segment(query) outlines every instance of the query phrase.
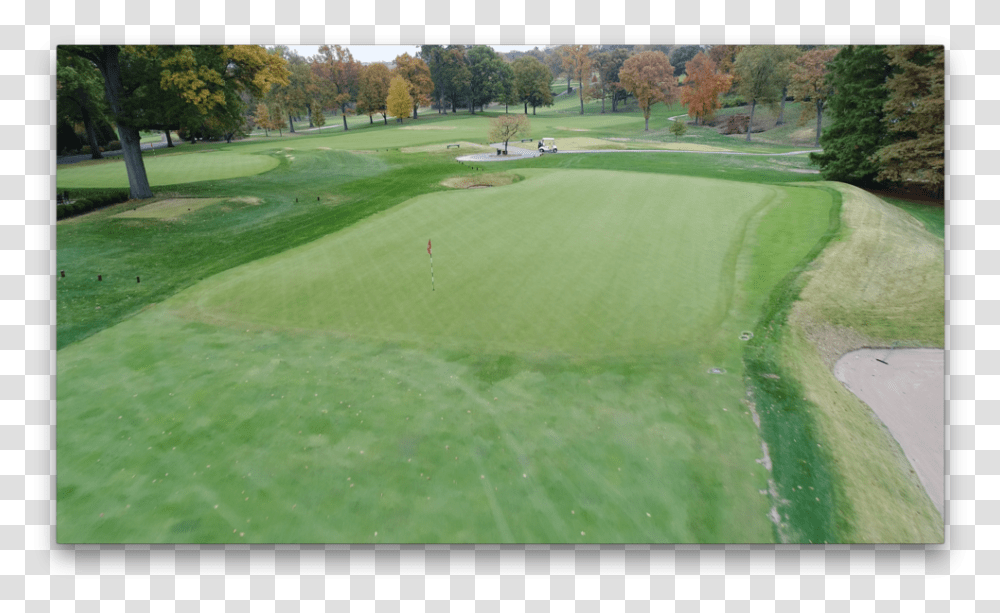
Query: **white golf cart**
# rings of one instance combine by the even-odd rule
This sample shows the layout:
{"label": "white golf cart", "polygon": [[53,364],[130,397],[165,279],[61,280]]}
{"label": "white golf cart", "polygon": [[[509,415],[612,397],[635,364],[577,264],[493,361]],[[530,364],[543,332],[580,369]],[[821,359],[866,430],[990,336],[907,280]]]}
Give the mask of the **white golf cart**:
{"label": "white golf cart", "polygon": [[557,153],[558,150],[556,146],[554,138],[542,138],[538,144],[538,149],[539,153]]}

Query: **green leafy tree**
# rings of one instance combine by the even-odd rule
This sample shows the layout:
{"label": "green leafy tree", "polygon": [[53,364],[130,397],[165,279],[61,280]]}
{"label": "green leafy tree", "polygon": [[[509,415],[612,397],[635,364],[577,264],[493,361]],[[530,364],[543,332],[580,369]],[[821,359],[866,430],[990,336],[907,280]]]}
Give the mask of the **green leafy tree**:
{"label": "green leafy tree", "polygon": [[501,98],[504,94],[506,87],[504,82],[508,75],[505,69],[506,63],[492,48],[484,45],[478,45],[468,49],[466,53],[470,76],[469,100],[470,112],[474,113],[477,106],[484,110],[486,105]]}
{"label": "green leafy tree", "polygon": [[887,47],[889,63],[898,70],[886,83],[889,95],[884,107],[885,119],[893,141],[876,152],[881,167],[878,178],[900,184],[915,184],[940,197],[944,188],[944,125],[945,111],[944,88],[944,49],[940,46],[912,45]]}
{"label": "green leafy tree", "polygon": [[658,103],[670,104],[677,98],[678,90],[677,80],[672,67],[666,55],[659,51],[645,51],[631,57],[625,61],[619,73],[622,86],[635,96],[643,113],[645,121],[645,130],[649,132],[649,125],[650,110],[653,104]]}
{"label": "green leafy tree", "polygon": [[[83,122],[87,143],[91,149],[92,159],[98,159],[102,157],[97,135],[97,123],[105,120],[108,110],[104,98],[103,82],[100,71],[90,62],[69,53],[60,47],[57,51],[57,113],[61,122],[73,124],[78,120]],[[61,150],[65,145],[59,141],[58,146]]]}
{"label": "green leafy tree", "polygon": [[668,56],[671,63],[674,68],[674,75],[677,77],[687,73],[686,64],[697,55],[705,50],[703,45],[682,45],[672,50]]}
{"label": "green leafy tree", "polygon": [[687,130],[687,125],[680,121],[674,120],[676,121],[671,122],[670,131],[675,137],[675,140],[677,140],[685,134]]}
{"label": "green leafy tree", "polygon": [[[624,63],[632,54],[629,50],[621,46],[603,47],[594,56],[594,66],[598,79],[598,88],[603,95],[611,97],[611,112],[617,112],[618,102],[625,99],[627,92],[620,84],[619,72]],[[604,99],[602,97],[602,113],[605,112]]]}
{"label": "green leafy tree", "polygon": [[889,61],[885,46],[852,45],[842,49],[831,63],[829,78],[835,91],[828,101],[828,109],[836,118],[836,122],[821,134],[820,141],[823,152],[810,154],[811,161],[819,166],[824,179],[845,182],[862,186],[870,186],[876,183],[880,168],[876,153],[889,143],[889,130],[884,120],[885,114],[884,107],[890,95],[886,83],[895,70]]}
{"label": "green leafy tree", "polygon": [[526,115],[529,104],[532,108],[532,114],[536,114],[536,107],[541,106],[552,106],[554,101],[551,91],[552,73],[546,65],[532,55],[525,55],[516,59],[512,65],[514,93],[519,102],[523,102]]}
{"label": "green leafy tree", "polygon": [[744,47],[738,54],[732,69],[736,80],[737,91],[752,105],[747,129],[746,140],[750,142],[753,123],[756,106],[761,103],[770,104],[777,102],[781,94],[781,88],[779,78],[780,64],[782,60],[780,51],[775,45],[755,45]]}

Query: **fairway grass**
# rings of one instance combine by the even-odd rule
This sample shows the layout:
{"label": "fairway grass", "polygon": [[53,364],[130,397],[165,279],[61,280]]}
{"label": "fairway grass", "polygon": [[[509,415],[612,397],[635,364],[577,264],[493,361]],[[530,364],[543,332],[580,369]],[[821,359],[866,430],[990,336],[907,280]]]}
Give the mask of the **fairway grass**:
{"label": "fairway grass", "polygon": [[[264,155],[246,155],[238,153],[215,151],[188,153],[163,153],[145,156],[144,160],[150,185],[155,186],[169,185],[243,177],[262,173],[277,167],[280,163],[277,159]],[[103,187],[129,187],[124,161],[117,159],[85,166],[64,165],[59,167],[57,174],[57,189]]]}
{"label": "fairway grass", "polygon": [[[487,190],[447,191],[423,195],[324,238],[211,277],[138,315],[60,351],[58,539],[65,542],[769,542],[775,540],[759,435],[745,400],[740,332],[751,327],[772,288],[803,259],[826,229],[830,197],[820,190],[624,172],[518,170],[527,180]],[[433,239],[435,290],[431,291],[427,239]]]}

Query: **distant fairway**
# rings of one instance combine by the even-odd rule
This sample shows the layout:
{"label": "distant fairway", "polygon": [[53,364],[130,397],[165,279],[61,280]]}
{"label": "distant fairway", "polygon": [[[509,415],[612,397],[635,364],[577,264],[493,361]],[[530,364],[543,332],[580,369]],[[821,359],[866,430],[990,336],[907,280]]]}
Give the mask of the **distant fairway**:
{"label": "distant fairway", "polygon": [[[263,155],[248,155],[226,152],[206,151],[197,153],[173,154],[168,153],[145,156],[144,161],[150,185],[156,186],[235,178],[258,174],[276,168],[279,164],[277,159]],[[94,165],[65,165],[59,167],[57,175],[57,187],[61,189],[98,187],[129,187],[124,161],[119,159]]]}
{"label": "distant fairway", "polygon": [[[59,535],[61,540],[93,542],[767,542],[774,538],[758,431],[745,407],[739,331],[752,325],[771,287],[804,256],[825,229],[829,197],[820,190],[622,172],[525,171],[526,180],[505,187],[428,193],[326,238],[216,275],[145,312],[60,351]],[[426,239],[433,239],[436,291],[431,291]]]}

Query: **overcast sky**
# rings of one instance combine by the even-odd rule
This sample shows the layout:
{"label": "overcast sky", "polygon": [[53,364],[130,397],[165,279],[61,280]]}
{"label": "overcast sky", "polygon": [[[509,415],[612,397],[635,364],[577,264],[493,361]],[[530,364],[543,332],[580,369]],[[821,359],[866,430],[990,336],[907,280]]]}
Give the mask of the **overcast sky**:
{"label": "overcast sky", "polygon": [[[391,62],[396,57],[405,53],[415,56],[420,50],[420,45],[341,45],[347,48],[355,59],[363,63],[367,63],[380,61]],[[316,55],[318,51],[319,45],[289,45],[289,48],[293,49],[301,56],[305,58]],[[503,53],[513,50],[527,51],[532,49],[537,45],[489,45],[498,52]],[[538,47],[543,48],[543,44]]]}

